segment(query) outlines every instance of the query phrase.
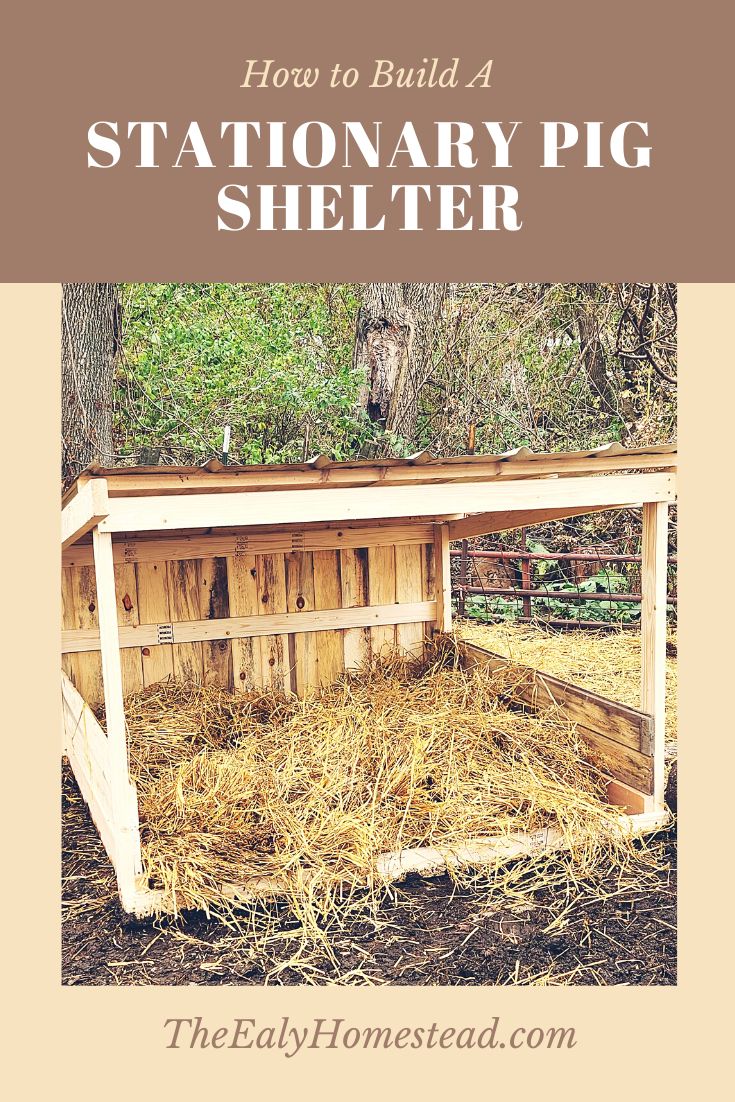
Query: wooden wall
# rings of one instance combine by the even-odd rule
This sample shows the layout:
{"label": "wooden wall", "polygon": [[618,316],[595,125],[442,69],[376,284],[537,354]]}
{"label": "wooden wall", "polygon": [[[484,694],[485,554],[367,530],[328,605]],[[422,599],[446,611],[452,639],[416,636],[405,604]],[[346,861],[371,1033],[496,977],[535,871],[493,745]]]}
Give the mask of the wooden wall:
{"label": "wooden wall", "polygon": [[[164,540],[117,541],[114,546],[117,607],[120,628],[187,622],[284,614],[296,622],[300,614],[324,610],[411,604],[435,600],[433,526],[421,525],[346,529],[315,528],[266,534],[240,536],[234,531],[177,540],[169,534]],[[256,686],[299,693],[332,683],[342,672],[396,645],[409,653],[420,653],[430,624],[422,621],[236,638],[154,643],[120,648],[125,695],[166,678],[196,681],[242,691]],[[66,639],[97,628],[96,597],[91,549],[81,544],[66,551],[62,567],[63,627]],[[84,699],[94,707],[103,701],[100,654],[92,649],[63,655],[64,669]],[[168,557],[155,559],[157,546]]]}

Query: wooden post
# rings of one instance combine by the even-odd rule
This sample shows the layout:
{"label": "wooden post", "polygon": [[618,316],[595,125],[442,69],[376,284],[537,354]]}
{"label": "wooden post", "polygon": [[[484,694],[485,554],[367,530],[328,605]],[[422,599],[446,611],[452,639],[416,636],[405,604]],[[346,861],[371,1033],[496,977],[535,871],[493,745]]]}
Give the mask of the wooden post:
{"label": "wooden post", "polygon": [[451,583],[449,537],[447,524],[435,524],[434,529],[436,606],[436,618],[435,627],[438,632],[446,632],[451,631],[452,622]]}
{"label": "wooden post", "polygon": [[[521,527],[520,545],[523,556],[521,559],[521,570],[522,588],[525,590],[531,589],[531,574],[530,561],[526,555],[527,549],[526,527]],[[523,613],[524,617],[530,620],[532,616],[532,606],[530,596],[523,596]]]}
{"label": "wooden post", "polygon": [[105,721],[110,773],[109,780],[112,797],[117,856],[116,871],[123,905],[129,910],[134,909],[134,901],[141,885],[137,882],[142,873],[142,865],[136,791],[130,782],[129,773],[115,588],[112,543],[111,535],[94,527],[93,532],[93,543],[103,685],[105,700]]}
{"label": "wooden post", "polygon": [[665,719],[667,575],[668,507],[664,501],[643,504],[641,587],[642,671],[641,708],[652,715],[654,720],[654,790],[650,810],[660,810],[664,804],[665,778]]}

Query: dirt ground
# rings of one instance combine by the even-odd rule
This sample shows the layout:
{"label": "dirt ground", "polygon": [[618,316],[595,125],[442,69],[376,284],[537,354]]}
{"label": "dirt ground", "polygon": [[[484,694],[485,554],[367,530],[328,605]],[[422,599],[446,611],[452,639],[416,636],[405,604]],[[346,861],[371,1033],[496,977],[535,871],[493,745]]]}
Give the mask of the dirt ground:
{"label": "dirt ground", "polygon": [[594,882],[577,884],[572,895],[562,874],[559,888],[538,893],[531,902],[499,904],[485,889],[457,890],[448,877],[406,882],[375,918],[366,917],[331,939],[332,960],[325,955],[294,963],[294,925],[285,918],[267,945],[254,949],[254,938],[217,920],[194,914],[181,921],[135,922],[119,910],[111,868],[69,769],[64,770],[62,799],[63,837],[62,978],[64,985],[244,985],[322,983],[422,985],[670,985],[676,983],[676,844],[672,834],[659,836],[650,847],[658,867],[634,867],[623,876],[607,877],[603,868]]}

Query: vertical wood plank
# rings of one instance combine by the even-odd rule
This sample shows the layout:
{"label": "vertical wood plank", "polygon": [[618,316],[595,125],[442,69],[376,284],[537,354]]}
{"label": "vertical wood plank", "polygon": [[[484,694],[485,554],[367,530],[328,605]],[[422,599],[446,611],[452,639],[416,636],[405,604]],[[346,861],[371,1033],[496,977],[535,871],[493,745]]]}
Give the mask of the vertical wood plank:
{"label": "vertical wood plank", "polygon": [[[73,630],[78,626],[76,621],[73,588],[73,567],[62,567],[62,628],[66,630]],[[67,654],[62,656],[62,668],[78,690],[78,670],[77,655]]]}
{"label": "vertical wood plank", "polygon": [[[128,626],[137,626],[140,622],[138,600],[136,569],[134,563],[118,563],[114,568],[115,588],[118,623]],[[121,648],[120,656],[124,696],[141,691],[143,687],[143,674],[141,648]]]}
{"label": "vertical wood plank", "polygon": [[452,623],[450,553],[448,528],[446,524],[436,524],[434,530],[435,585],[437,606],[436,631],[445,632],[451,631]]}
{"label": "vertical wood plank", "polygon": [[[169,599],[166,563],[162,562],[138,563],[136,569],[138,592],[138,603],[140,622],[146,624],[163,624],[170,623],[172,619]],[[144,687],[174,676],[173,656],[173,648],[171,643],[145,647],[141,650]]]}
{"label": "vertical wood plank", "polygon": [[[285,555],[287,600],[287,612],[292,613],[315,611],[313,557],[311,552],[296,551]],[[301,697],[319,686],[316,637],[314,632],[303,632],[288,637],[293,670],[292,689]]]}
{"label": "vertical wood plank", "polygon": [[[199,596],[199,579],[196,559],[167,562],[169,597],[172,621],[183,621],[202,618]],[[201,683],[203,679],[203,654],[201,642],[173,644],[173,661],[175,678],[180,681],[191,681]]]}
{"label": "vertical wood plank", "polygon": [[[367,548],[345,549],[340,550],[341,604],[343,608],[364,607],[368,602],[368,552]],[[344,660],[345,670],[357,670],[370,660],[370,628],[351,628],[343,631]]]}
{"label": "vertical wood plank", "polygon": [[[284,553],[256,555],[259,610],[261,614],[285,613],[287,609],[285,565]],[[255,640],[255,644],[259,646],[261,658],[261,674],[264,686],[278,692],[290,692],[290,672],[288,635],[271,635]]]}
{"label": "vertical wood plank", "polygon": [[[380,547],[368,547],[368,588],[370,605],[394,604],[396,599],[395,558],[395,547],[391,545]],[[396,634],[395,627],[389,625],[371,628],[371,652],[374,657],[384,656],[394,650],[396,642]]]}
{"label": "vertical wood plank", "polygon": [[[422,600],[423,585],[421,545],[395,545],[396,600],[400,604],[418,602]],[[396,626],[396,642],[399,649],[409,655],[416,657],[423,653],[424,637],[424,623],[409,623]]]}
{"label": "vertical wood plank", "polygon": [[[342,601],[342,592],[339,555],[338,551],[313,551],[314,589],[315,609],[340,609]],[[343,632],[335,630],[315,633],[317,650],[319,683],[322,688],[332,684],[344,670],[344,661]]]}
{"label": "vertical wood plank", "polygon": [[422,600],[435,600],[436,595],[435,558],[434,543],[421,545],[423,581]]}
{"label": "vertical wood plank", "polygon": [[136,878],[142,873],[142,866],[137,802],[134,789],[130,784],[118,626],[115,578],[111,534],[100,532],[96,526],[93,530],[94,568],[97,594],[101,660],[105,707],[105,724],[109,756],[107,763],[115,823],[116,872],[123,899],[130,898],[136,889]]}
{"label": "vertical wood plank", "polygon": [[[95,579],[94,566],[81,566],[72,568],[72,597],[75,621],[74,626],[78,628],[98,628],[99,624],[97,607],[98,603]],[[86,702],[94,708],[104,701],[104,691],[100,653],[77,654],[74,661],[76,687]]]}
{"label": "vertical wood plank", "polygon": [[[198,560],[200,618],[207,619],[227,618],[230,614],[229,605],[227,562],[224,557],[209,557]],[[230,640],[213,640],[202,643],[203,673],[204,684],[222,687],[228,689],[232,689],[232,646]]]}
{"label": "vertical wood plank", "polygon": [[641,612],[642,675],[641,684],[641,708],[652,715],[654,720],[654,792],[651,800],[653,810],[664,805],[665,751],[666,638],[667,554],[668,532],[668,505],[664,502],[643,504],[641,588],[642,595]]}
{"label": "vertical wood plank", "polygon": [[[227,569],[230,616],[253,616],[259,614],[256,556],[242,552],[227,557]],[[263,685],[260,647],[257,639],[243,638],[232,640],[233,683],[235,692],[249,690]]]}

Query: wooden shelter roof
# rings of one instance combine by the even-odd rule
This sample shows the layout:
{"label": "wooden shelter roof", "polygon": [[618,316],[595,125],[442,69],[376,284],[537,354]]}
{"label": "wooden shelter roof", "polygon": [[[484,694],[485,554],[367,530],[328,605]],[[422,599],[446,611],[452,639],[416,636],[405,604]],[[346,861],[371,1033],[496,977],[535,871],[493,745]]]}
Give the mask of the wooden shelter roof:
{"label": "wooden shelter roof", "polygon": [[108,468],[95,464],[86,469],[64,495],[64,503],[74,496],[80,486],[95,478],[105,478],[111,498],[116,497],[259,490],[291,490],[299,488],[355,487],[377,485],[419,485],[441,483],[483,481],[496,478],[507,480],[554,476],[579,476],[633,470],[670,469],[676,466],[677,450],[675,443],[628,449],[615,442],[594,449],[564,452],[533,452],[525,446],[505,453],[436,457],[426,450],[407,458],[389,458],[334,461],[322,454],[299,464],[223,464],[216,458],[201,466],[125,466]]}

